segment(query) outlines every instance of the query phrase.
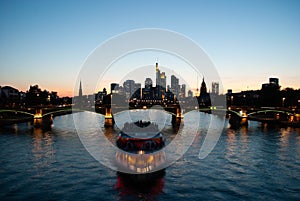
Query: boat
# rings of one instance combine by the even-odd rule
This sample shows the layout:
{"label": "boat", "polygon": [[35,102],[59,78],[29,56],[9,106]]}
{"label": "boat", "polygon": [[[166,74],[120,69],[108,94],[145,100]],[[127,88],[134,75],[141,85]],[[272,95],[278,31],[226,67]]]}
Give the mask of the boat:
{"label": "boat", "polygon": [[165,141],[162,134],[159,130],[157,124],[152,123],[148,121],[136,121],[138,122],[129,123],[125,123],[124,127],[121,132],[120,132],[116,143],[118,148],[131,153],[150,153],[159,150],[163,148],[165,144]]}
{"label": "boat", "polygon": [[[118,170],[122,174],[133,174],[138,180],[150,177],[151,178],[159,172],[164,171],[164,165],[166,161],[166,155],[164,150],[165,142],[163,135],[159,130],[157,125],[153,123],[146,121],[136,121],[138,122],[125,123],[124,128],[120,132],[116,144],[119,149],[115,154]],[[141,174],[144,176],[137,176],[137,174]]]}

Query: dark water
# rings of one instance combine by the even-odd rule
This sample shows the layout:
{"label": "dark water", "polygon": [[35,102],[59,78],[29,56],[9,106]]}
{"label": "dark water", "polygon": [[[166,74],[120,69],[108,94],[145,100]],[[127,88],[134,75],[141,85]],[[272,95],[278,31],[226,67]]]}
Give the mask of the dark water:
{"label": "dark water", "polygon": [[[26,123],[16,125],[0,129],[0,200],[233,200],[300,200],[300,130],[292,128],[267,127],[255,122],[250,122],[248,128],[243,128],[236,130],[229,129],[226,124],[220,139],[213,151],[203,160],[198,159],[199,147],[201,139],[197,138],[186,154],[178,161],[150,180],[144,183],[116,172],[102,165],[88,154],[78,138],[71,114],[55,118],[51,128],[34,128]],[[115,131],[107,129],[106,134]]]}

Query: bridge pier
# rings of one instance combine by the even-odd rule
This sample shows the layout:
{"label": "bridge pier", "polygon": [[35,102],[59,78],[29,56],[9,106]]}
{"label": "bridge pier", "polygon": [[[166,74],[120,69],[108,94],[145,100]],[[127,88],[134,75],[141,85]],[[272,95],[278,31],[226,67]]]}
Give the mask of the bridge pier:
{"label": "bridge pier", "polygon": [[172,122],[171,122],[173,126],[179,126],[181,124],[182,118],[183,117],[178,117],[174,115],[172,115]]}
{"label": "bridge pier", "polygon": [[176,108],[176,115],[172,115],[172,125],[174,126],[178,126],[182,123],[183,115],[181,110],[178,106],[178,108]]}
{"label": "bridge pier", "polygon": [[247,127],[248,125],[248,118],[246,117],[242,117],[235,115],[230,115],[229,120],[230,126],[233,128],[237,128],[242,127],[240,126]]}
{"label": "bridge pier", "polygon": [[113,127],[114,123],[115,123],[113,118],[112,111],[111,107],[107,107],[106,109],[105,107],[105,117],[104,126],[107,127]]}
{"label": "bridge pier", "polygon": [[42,109],[36,109],[36,114],[34,114],[33,123],[34,127],[46,126],[50,126],[53,122],[53,118],[52,114],[50,115],[43,116],[42,113]]}

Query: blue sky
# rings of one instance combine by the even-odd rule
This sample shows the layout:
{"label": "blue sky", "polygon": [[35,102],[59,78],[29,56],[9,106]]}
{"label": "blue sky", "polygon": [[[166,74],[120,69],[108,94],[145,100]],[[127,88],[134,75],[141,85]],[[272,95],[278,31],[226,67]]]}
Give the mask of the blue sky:
{"label": "blue sky", "polygon": [[65,95],[72,95],[75,82],[80,69],[86,58],[97,46],[113,36],[133,29],[150,28],[162,28],[178,32],[194,40],[199,46],[205,50],[215,64],[223,83],[225,89],[231,88],[235,91],[250,89],[259,89],[262,83],[267,82],[270,76],[279,77],[281,86],[300,88],[300,1],[257,1],[253,0],[229,1],[212,0],[194,1],[73,1],[21,1],[1,0],[0,5],[0,66],[1,70],[0,79],[0,86],[10,85],[24,91],[28,89],[30,84],[38,84],[44,89],[58,91],[60,96]]}

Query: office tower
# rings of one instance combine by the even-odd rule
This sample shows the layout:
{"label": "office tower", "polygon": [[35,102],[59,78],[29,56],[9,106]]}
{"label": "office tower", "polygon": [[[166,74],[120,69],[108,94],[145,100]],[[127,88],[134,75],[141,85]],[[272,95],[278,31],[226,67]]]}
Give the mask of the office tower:
{"label": "office tower", "polygon": [[219,95],[219,83],[217,82],[212,82],[212,93],[218,95]]}
{"label": "office tower", "polygon": [[115,83],[111,83],[111,88],[110,86],[111,90],[111,93],[114,94],[119,92],[119,84]]}
{"label": "office tower", "polygon": [[161,85],[160,82],[160,71],[158,65],[158,63],[156,63],[156,86],[160,86]]}
{"label": "office tower", "polygon": [[156,98],[159,99],[163,99],[165,94],[166,88],[166,77],[165,72],[160,72],[158,65],[158,63],[156,63],[156,91],[155,95],[156,93]]}
{"label": "office tower", "polygon": [[[180,90],[180,98],[185,98],[186,96],[186,85],[184,84],[182,84]],[[179,86],[180,86],[180,85],[179,84]]]}
{"label": "office tower", "polygon": [[151,78],[146,78],[145,83],[145,88],[150,89],[152,88],[152,83],[153,85],[152,80]]}
{"label": "office tower", "polygon": [[171,92],[178,97],[179,95],[180,90],[179,79],[174,75],[172,75],[171,78]]}
{"label": "office tower", "polygon": [[190,89],[188,92],[188,97],[193,97],[193,93]]}
{"label": "office tower", "polygon": [[133,80],[126,80],[123,84],[124,89],[126,98],[129,99],[134,92],[135,90],[135,81]]}

